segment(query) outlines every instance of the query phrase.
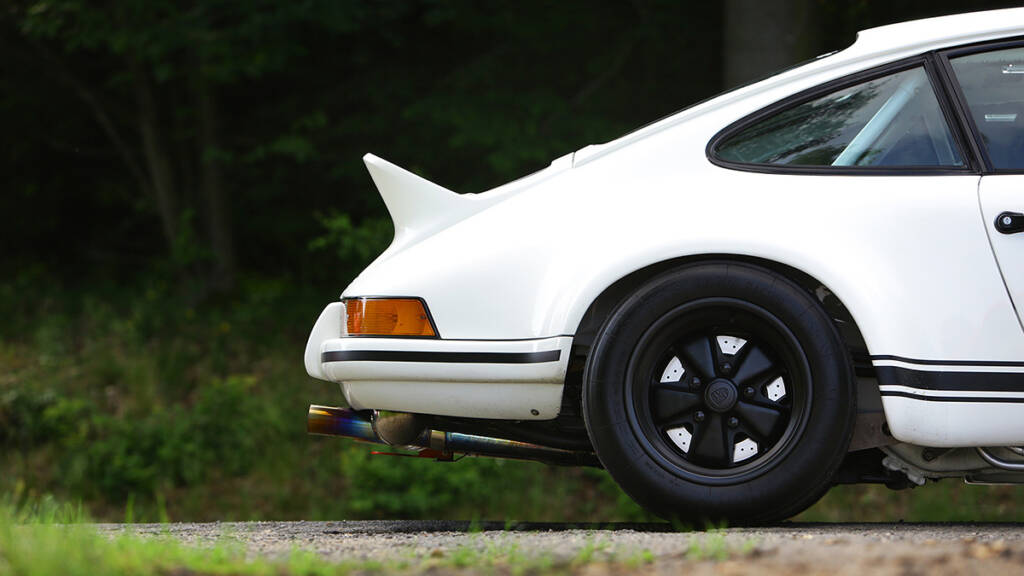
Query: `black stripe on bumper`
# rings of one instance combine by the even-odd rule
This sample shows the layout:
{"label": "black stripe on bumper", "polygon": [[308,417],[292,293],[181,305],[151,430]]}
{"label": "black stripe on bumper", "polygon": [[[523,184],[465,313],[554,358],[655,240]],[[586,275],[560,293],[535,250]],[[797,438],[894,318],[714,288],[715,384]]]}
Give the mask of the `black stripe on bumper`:
{"label": "black stripe on bumper", "polygon": [[1024,373],[1014,372],[956,372],[917,370],[888,366],[875,367],[878,383],[882,386],[899,386],[913,390],[879,390],[882,397],[899,397],[932,402],[997,403],[1024,403],[1024,396],[1014,397],[979,395],[966,396],[957,393],[968,392],[982,393],[989,392],[1014,392],[1024,395]]}
{"label": "black stripe on bumper", "polygon": [[881,366],[874,368],[880,385],[895,385],[918,389],[938,391],[981,391],[1024,392],[1024,373],[1016,372],[961,372],[925,371],[887,366]]}
{"label": "black stripe on bumper", "polygon": [[911,364],[915,364],[923,366],[936,365],[959,366],[988,367],[1024,367],[1024,362],[1008,361],[984,361],[962,360],[954,360],[916,359],[892,355],[874,355],[870,357],[872,361],[896,361]]}
{"label": "black stripe on bumper", "polygon": [[888,391],[884,390],[879,393],[883,397],[902,397],[917,400],[937,402],[953,402],[976,403],[1024,403],[1024,397],[996,397],[992,396],[988,397],[972,396],[939,396],[923,395],[910,392],[900,391]]}
{"label": "black stripe on bumper", "polygon": [[435,352],[411,351],[355,350],[348,351],[330,351],[322,353],[321,362],[366,361],[411,362],[456,363],[526,364],[551,362],[560,360],[560,350],[556,350],[537,352]]}

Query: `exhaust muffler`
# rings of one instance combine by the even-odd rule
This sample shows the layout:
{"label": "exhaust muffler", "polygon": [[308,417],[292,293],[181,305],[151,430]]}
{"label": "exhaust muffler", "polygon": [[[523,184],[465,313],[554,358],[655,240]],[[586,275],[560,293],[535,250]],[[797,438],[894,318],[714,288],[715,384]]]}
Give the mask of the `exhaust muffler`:
{"label": "exhaust muffler", "polygon": [[549,447],[525,442],[428,429],[423,416],[412,414],[375,411],[371,413],[354,411],[350,409],[312,405],[308,409],[307,428],[310,434],[346,437],[366,442],[382,444],[415,451],[420,456],[445,461],[452,461],[456,455],[464,455],[537,461],[555,465],[588,466],[600,467],[600,463],[594,454]]}

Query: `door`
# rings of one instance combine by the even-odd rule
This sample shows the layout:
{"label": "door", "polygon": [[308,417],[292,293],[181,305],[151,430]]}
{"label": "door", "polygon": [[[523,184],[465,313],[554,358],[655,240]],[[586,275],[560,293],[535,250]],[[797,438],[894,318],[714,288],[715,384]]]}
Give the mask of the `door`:
{"label": "door", "polygon": [[1020,321],[1024,324],[1024,46],[1004,46],[949,56],[950,68],[960,89],[961,103],[968,112],[968,122],[972,126],[987,168],[979,186],[979,199],[984,222],[1004,280]]}

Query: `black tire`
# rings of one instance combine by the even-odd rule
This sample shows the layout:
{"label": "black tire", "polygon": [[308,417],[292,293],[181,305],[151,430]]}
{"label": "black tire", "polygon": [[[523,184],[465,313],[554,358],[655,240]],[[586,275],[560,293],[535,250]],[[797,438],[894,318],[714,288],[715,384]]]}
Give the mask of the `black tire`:
{"label": "black tire", "polygon": [[855,414],[855,381],[849,356],[831,319],[811,294],[781,275],[750,264],[712,262],[685,266],[651,279],[619,304],[602,326],[587,361],[584,376],[583,407],[587,429],[601,462],[628,495],[657,516],[689,522],[765,523],[785,519],[807,508],[824,494],[847,451]]}

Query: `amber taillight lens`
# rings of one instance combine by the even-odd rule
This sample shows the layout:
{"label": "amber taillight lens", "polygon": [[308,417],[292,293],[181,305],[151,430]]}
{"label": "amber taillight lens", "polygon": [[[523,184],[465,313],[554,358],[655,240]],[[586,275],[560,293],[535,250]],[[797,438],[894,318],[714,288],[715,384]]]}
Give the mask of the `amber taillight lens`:
{"label": "amber taillight lens", "polygon": [[414,298],[355,298],[345,300],[347,336],[425,336],[429,337],[436,336],[433,326],[422,301]]}

